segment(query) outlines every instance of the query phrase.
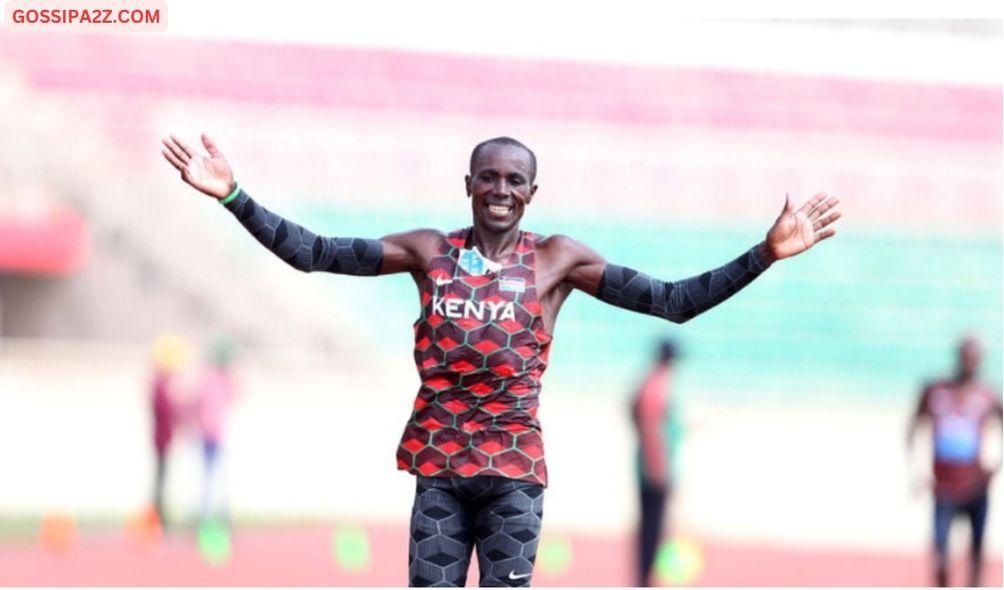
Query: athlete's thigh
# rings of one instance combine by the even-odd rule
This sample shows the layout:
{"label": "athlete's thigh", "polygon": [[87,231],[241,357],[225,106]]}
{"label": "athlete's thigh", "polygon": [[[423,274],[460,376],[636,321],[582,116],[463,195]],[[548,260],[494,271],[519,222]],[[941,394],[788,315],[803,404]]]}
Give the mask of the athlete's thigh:
{"label": "athlete's thigh", "polygon": [[499,478],[496,484],[499,492],[481,507],[476,515],[475,528],[481,586],[529,586],[537,550],[542,522],[543,485]]}
{"label": "athlete's thigh", "polygon": [[412,511],[409,546],[409,585],[414,586],[465,586],[473,544],[473,516],[454,493],[449,479],[418,477],[415,500]]}
{"label": "athlete's thigh", "polygon": [[935,549],[940,556],[947,555],[949,535],[952,522],[956,513],[957,505],[953,502],[936,498],[934,504],[934,522],[933,533]]}
{"label": "athlete's thigh", "polygon": [[981,548],[983,540],[988,506],[988,495],[985,493],[968,503],[965,509],[969,517],[971,528],[971,536],[973,544],[976,548]]}

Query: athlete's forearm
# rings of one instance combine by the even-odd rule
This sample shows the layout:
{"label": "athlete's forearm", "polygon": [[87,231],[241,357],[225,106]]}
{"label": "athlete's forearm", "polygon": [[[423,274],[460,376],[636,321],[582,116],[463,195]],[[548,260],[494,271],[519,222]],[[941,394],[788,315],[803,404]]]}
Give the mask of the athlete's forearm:
{"label": "athlete's forearm", "polygon": [[223,204],[260,243],[289,265],[304,272],[323,271],[343,274],[362,275],[376,275],[380,271],[383,255],[381,241],[372,239],[326,237],[317,235],[297,224],[283,218],[259,205],[244,190],[239,190],[236,196]]}
{"label": "athlete's forearm", "polygon": [[769,266],[761,243],[727,264],[697,276],[674,282],[661,281],[629,268],[608,264],[604,270],[597,296],[603,301],[623,308],[664,318],[677,323],[683,323],[729,298],[751,282]]}

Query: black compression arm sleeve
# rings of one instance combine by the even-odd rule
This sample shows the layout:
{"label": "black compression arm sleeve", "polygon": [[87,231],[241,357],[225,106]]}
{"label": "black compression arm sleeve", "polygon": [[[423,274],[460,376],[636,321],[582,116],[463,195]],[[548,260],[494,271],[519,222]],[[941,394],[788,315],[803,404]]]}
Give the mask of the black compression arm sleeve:
{"label": "black compression arm sleeve", "polygon": [[628,268],[610,264],[604,270],[597,298],[605,302],[627,309],[661,317],[677,323],[682,323],[722,302],[746,286],[769,266],[764,259],[761,250],[762,245],[757,245],[736,259],[723,266],[694,277],[674,282],[665,282]]}
{"label": "black compression arm sleeve", "polygon": [[258,204],[241,189],[235,198],[224,205],[259,242],[291,266],[304,272],[321,271],[357,275],[375,275],[379,273],[383,256],[382,245],[379,240],[355,238],[339,238],[318,236],[306,229],[271,212]]}

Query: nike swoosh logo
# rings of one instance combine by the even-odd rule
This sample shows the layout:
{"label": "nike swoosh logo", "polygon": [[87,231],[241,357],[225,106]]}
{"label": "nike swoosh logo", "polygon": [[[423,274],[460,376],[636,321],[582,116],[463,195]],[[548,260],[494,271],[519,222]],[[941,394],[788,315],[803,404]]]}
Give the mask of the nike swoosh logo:
{"label": "nike swoosh logo", "polygon": [[511,570],[508,575],[508,579],[514,580],[526,578],[532,575],[532,572],[523,574],[516,574],[514,570]]}
{"label": "nike swoosh logo", "polygon": [[438,278],[435,280],[435,284],[439,286],[440,286],[453,283],[453,279],[438,279]]}

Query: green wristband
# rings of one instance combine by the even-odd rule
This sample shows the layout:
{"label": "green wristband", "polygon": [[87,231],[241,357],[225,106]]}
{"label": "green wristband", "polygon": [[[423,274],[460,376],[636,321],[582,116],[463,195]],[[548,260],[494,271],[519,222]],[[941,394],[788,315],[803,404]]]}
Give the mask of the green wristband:
{"label": "green wristband", "polygon": [[235,189],[225,198],[219,201],[222,206],[227,204],[236,198],[240,191],[239,184],[235,183]]}

